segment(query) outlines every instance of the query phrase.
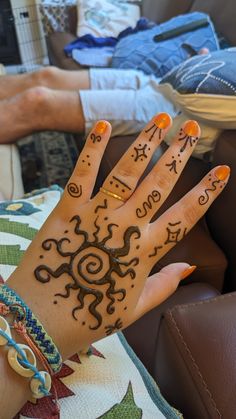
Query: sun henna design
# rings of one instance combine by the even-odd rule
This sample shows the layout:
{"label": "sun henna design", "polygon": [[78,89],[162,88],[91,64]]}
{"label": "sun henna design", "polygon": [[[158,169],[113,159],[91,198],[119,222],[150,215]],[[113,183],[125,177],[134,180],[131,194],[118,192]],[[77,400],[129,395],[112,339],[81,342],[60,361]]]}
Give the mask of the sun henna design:
{"label": "sun henna design", "polygon": [[[56,270],[52,270],[48,265],[40,265],[34,270],[34,274],[37,280],[44,284],[49,282],[52,278],[58,278],[66,273],[70,280],[65,286],[65,294],[57,293],[55,297],[69,298],[72,291],[78,291],[77,296],[79,303],[72,311],[72,315],[75,320],[78,320],[76,316],[77,311],[84,308],[86,295],[92,296],[92,300],[88,306],[89,311],[95,319],[97,324],[88,327],[94,331],[102,325],[102,317],[100,313],[97,309],[105,297],[109,300],[106,308],[107,314],[113,314],[115,311],[114,301],[123,301],[126,296],[126,289],[117,287],[117,276],[123,278],[130,274],[132,280],[136,277],[136,273],[133,267],[138,265],[139,261],[138,257],[132,258],[130,261],[120,260],[129,254],[131,243],[131,238],[140,239],[141,235],[139,228],[135,226],[128,227],[124,233],[123,238],[123,246],[119,248],[112,248],[106,247],[107,241],[113,237],[113,231],[114,227],[120,228],[117,224],[108,224],[107,229],[108,235],[99,241],[98,235],[100,228],[97,224],[97,218],[94,223],[95,230],[93,234],[94,240],[90,241],[88,233],[80,228],[81,218],[76,215],[69,222],[76,222],[74,232],[82,241],[75,251],[67,250],[64,248],[71,243],[70,239],[64,237],[59,240],[53,239],[47,239],[42,244],[43,250],[50,251],[53,245],[61,257],[66,259]],[[120,296],[115,299],[116,294]],[[104,284],[106,288],[104,291]]]}
{"label": "sun henna design", "polygon": [[123,326],[123,324],[120,318],[118,318],[114,324],[115,325],[111,325],[105,326],[105,328],[106,332],[105,332],[107,336],[112,334],[113,332],[122,328]]}
{"label": "sun henna design", "polygon": [[136,214],[138,218],[142,218],[146,216],[148,212],[149,209],[153,209],[152,208],[153,203],[156,203],[160,201],[161,199],[161,195],[159,191],[155,190],[154,190],[148,195],[147,200],[148,201],[144,201],[142,205],[142,208],[137,208],[136,210]]}
{"label": "sun henna design", "polygon": [[194,137],[187,134],[181,129],[180,131],[180,135],[179,142],[184,141],[184,143],[180,150],[181,153],[185,151],[185,150],[188,145],[189,144],[191,148],[195,144],[199,137]]}
{"label": "sun henna design", "polygon": [[155,134],[158,129],[159,131],[159,140],[161,139],[162,133],[162,129],[158,128],[154,123],[149,129],[145,130],[145,133],[149,133],[149,132],[153,131],[148,141],[151,142],[151,141]]}
{"label": "sun henna design", "polygon": [[74,183],[69,183],[67,186],[67,191],[71,197],[77,198],[81,196],[82,194],[82,185],[78,185]]}
{"label": "sun henna design", "polygon": [[224,183],[220,180],[214,180],[213,182],[212,180],[212,176],[210,174],[208,179],[210,183],[212,181],[211,187],[204,190],[204,194],[199,197],[198,200],[199,204],[201,205],[205,205],[209,200],[210,199],[209,192],[213,192],[217,189],[217,185],[220,184],[223,186]]}

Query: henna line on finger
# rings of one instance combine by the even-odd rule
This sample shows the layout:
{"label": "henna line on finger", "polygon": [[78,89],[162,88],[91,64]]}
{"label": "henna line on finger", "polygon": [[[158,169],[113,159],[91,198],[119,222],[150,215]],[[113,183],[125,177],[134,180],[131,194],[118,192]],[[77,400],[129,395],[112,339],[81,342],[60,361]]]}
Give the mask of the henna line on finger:
{"label": "henna line on finger", "polygon": [[148,195],[147,200],[148,201],[144,201],[142,205],[142,208],[137,208],[136,210],[136,214],[138,218],[142,218],[146,216],[148,212],[148,210],[151,210],[152,208],[152,204],[155,203],[159,202],[161,199],[161,195],[159,191],[155,190],[154,190]]}
{"label": "henna line on finger", "polygon": [[157,255],[158,251],[159,250],[163,248],[163,246],[155,246],[154,249],[153,253],[149,254],[148,257],[153,257]]}
{"label": "henna line on finger", "polygon": [[217,185],[222,181],[220,180],[216,180],[212,182],[212,188],[207,188],[204,190],[204,194],[206,195],[201,195],[198,199],[198,201],[200,205],[204,205],[209,201],[210,197],[208,192],[213,192],[217,189]]}

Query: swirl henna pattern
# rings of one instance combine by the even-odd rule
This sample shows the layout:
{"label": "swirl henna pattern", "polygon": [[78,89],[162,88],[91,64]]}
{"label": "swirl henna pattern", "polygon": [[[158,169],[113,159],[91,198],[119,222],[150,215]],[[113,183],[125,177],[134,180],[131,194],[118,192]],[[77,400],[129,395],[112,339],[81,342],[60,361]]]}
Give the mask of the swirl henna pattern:
{"label": "swirl henna pattern", "polygon": [[[71,239],[63,237],[61,240],[51,239],[45,240],[42,244],[43,250],[50,251],[53,245],[60,257],[66,257],[67,261],[63,262],[56,270],[52,270],[49,266],[41,264],[35,269],[34,273],[37,280],[44,284],[50,281],[51,278],[58,278],[62,275],[67,274],[70,281],[65,286],[65,294],[57,293],[55,297],[69,298],[72,291],[78,291],[77,296],[79,303],[72,311],[72,315],[75,320],[78,320],[76,316],[77,311],[84,308],[85,304],[85,297],[90,294],[93,298],[88,307],[89,311],[96,320],[96,324],[88,327],[94,331],[102,325],[102,317],[100,313],[97,309],[103,300],[105,296],[109,301],[106,308],[107,314],[113,314],[115,311],[114,301],[123,301],[126,296],[126,289],[117,287],[116,281],[117,277],[123,278],[129,275],[132,280],[136,277],[136,273],[133,267],[138,265],[140,259],[136,257],[127,262],[119,258],[129,255],[131,243],[131,238],[138,239],[141,235],[139,228],[133,225],[125,230],[123,238],[123,246],[119,248],[112,248],[106,247],[106,242],[113,237],[113,228],[119,226],[116,224],[108,224],[107,228],[108,234],[100,241],[98,235],[100,228],[95,221],[94,225],[96,229],[93,234],[94,240],[90,241],[88,233],[80,228],[81,220],[79,216],[74,216],[69,222],[76,222],[74,233],[83,240],[75,251],[65,249],[66,245],[71,245]],[[104,285],[108,286],[104,292]],[[119,297],[113,297],[119,293]]]}
{"label": "swirl henna pattern", "polygon": [[76,197],[76,198],[81,196],[82,194],[82,186],[80,185],[78,185],[74,183],[69,183],[67,186],[67,191],[71,197]]}
{"label": "swirl henna pattern", "polygon": [[[209,196],[209,192],[214,192],[216,190],[217,186],[221,181],[222,180],[216,180],[212,182],[212,187],[210,188],[206,188],[204,192],[204,195],[201,195],[198,200],[198,201],[200,205],[204,205],[208,202],[210,198]],[[211,180],[210,178],[209,180]]]}
{"label": "swirl henna pattern", "polygon": [[152,209],[152,204],[155,203],[159,202],[161,198],[161,195],[159,191],[155,190],[153,190],[151,194],[148,195],[147,200],[148,201],[144,201],[143,206],[143,208],[137,208],[136,210],[136,214],[138,218],[142,218],[146,216],[148,212],[149,209]]}

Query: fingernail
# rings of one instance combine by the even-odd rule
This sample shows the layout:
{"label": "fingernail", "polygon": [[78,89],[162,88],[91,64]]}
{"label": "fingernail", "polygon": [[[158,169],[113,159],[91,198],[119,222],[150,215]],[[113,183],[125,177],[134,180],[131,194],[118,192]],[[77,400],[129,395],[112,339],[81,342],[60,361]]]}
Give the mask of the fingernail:
{"label": "fingernail", "polygon": [[104,134],[105,130],[106,132],[107,127],[107,123],[104,121],[100,121],[96,124],[95,129],[96,133],[100,134]]}
{"label": "fingernail", "polygon": [[181,279],[185,279],[186,278],[194,272],[197,267],[198,266],[195,265],[191,266],[184,271],[181,276]]}
{"label": "fingernail", "polygon": [[193,120],[188,120],[183,127],[183,131],[186,132],[184,133],[192,137],[199,137],[200,135],[200,128],[197,122]]}
{"label": "fingernail", "polygon": [[171,118],[169,114],[165,113],[159,113],[154,119],[154,124],[160,129],[164,129],[168,127],[171,123]]}
{"label": "fingernail", "polygon": [[215,170],[215,173],[214,173],[217,178],[217,179],[222,181],[226,180],[230,173],[230,167],[226,165],[223,165],[219,167]]}

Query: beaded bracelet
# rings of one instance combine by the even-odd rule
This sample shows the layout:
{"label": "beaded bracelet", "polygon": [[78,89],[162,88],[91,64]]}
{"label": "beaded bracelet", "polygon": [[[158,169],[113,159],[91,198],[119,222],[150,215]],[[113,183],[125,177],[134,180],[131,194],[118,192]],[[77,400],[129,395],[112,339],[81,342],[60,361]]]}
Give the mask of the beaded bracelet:
{"label": "beaded bracelet", "polygon": [[30,387],[34,398],[38,399],[50,394],[51,384],[52,384],[50,374],[45,371],[38,371],[36,364],[36,359],[34,353],[29,346],[22,344],[17,344],[15,340],[12,338],[9,324],[4,318],[0,316],[0,346],[4,346],[6,345],[10,347],[7,356],[9,364],[13,370],[23,377],[27,377],[31,378],[30,383]]}
{"label": "beaded bracelet", "polygon": [[60,354],[55,344],[50,336],[48,335],[43,326],[35,316],[30,309],[16,292],[5,284],[4,285],[0,284],[0,301],[1,301],[8,306],[11,306],[13,312],[17,312],[20,320],[24,321],[25,326],[28,334],[32,339],[35,343],[44,356],[53,372],[56,373],[60,370],[62,363],[62,359]]}

